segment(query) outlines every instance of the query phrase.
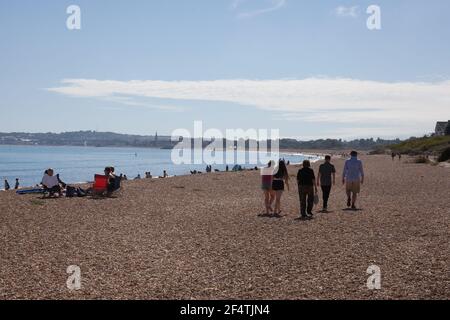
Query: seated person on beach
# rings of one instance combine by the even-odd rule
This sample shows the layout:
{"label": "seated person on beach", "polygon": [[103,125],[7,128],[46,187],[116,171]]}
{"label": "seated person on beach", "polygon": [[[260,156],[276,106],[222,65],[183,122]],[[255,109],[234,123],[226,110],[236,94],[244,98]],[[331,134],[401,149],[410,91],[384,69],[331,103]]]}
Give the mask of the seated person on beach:
{"label": "seated person on beach", "polygon": [[116,182],[116,178],[117,178],[114,173],[114,167],[106,167],[104,170],[105,176],[109,177],[108,181],[107,192],[109,193],[113,193],[111,192],[115,191]]}
{"label": "seated person on beach", "polygon": [[168,176],[167,172],[165,169],[163,172],[163,176],[158,177],[160,178],[167,178]]}
{"label": "seated person on beach", "polygon": [[5,178],[4,183],[4,190],[6,191],[10,190],[10,186],[7,180]]}
{"label": "seated person on beach", "polygon": [[52,196],[57,192],[60,197],[64,195],[62,193],[63,189],[61,187],[58,177],[54,175],[54,170],[50,168],[45,171],[45,172],[43,177],[41,183],[45,190],[49,192],[51,197]]}

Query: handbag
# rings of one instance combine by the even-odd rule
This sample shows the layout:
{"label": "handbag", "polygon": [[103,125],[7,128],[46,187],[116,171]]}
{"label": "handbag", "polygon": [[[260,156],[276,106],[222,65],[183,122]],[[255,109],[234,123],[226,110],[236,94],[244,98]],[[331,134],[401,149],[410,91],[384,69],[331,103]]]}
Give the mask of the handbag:
{"label": "handbag", "polygon": [[314,205],[318,205],[319,203],[319,197],[317,193],[314,195]]}

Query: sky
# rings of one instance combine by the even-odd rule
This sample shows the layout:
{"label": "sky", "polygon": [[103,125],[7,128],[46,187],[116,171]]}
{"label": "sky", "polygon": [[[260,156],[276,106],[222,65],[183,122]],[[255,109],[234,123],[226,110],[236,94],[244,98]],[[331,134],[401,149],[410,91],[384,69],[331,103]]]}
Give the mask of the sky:
{"label": "sky", "polygon": [[[203,121],[203,129],[279,129],[280,135],[304,140],[322,138],[404,138],[423,135],[434,131],[435,121],[450,120],[450,0],[374,0],[370,1],[310,0],[136,0],[122,1],[88,0],[58,1],[0,0],[0,132],[54,132],[90,130],[149,135],[170,135],[174,130],[184,128],[193,133],[195,121]],[[366,23],[371,15],[366,9],[375,4],[380,10],[381,29],[370,30]],[[68,9],[72,4],[80,7],[80,29],[68,29],[67,21],[74,22]]]}

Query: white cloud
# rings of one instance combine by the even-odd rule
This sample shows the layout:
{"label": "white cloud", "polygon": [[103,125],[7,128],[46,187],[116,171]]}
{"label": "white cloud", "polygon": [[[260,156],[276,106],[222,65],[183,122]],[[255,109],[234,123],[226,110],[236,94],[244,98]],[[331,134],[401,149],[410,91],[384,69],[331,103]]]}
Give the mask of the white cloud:
{"label": "white cloud", "polygon": [[340,6],[336,8],[335,11],[336,16],[341,17],[348,17],[355,18],[359,16],[359,7],[357,6],[348,7],[342,6]]}
{"label": "white cloud", "polygon": [[[237,17],[243,19],[247,18],[251,18],[257,16],[274,11],[280,9],[286,5],[286,0],[269,0],[264,2],[268,2],[266,7],[247,11],[242,11],[237,14]],[[232,10],[239,10],[246,1],[247,0],[234,0],[231,6]]]}
{"label": "white cloud", "polygon": [[134,98],[153,98],[177,100],[192,100],[218,102],[227,102],[257,108],[262,110],[278,112],[277,117],[285,120],[323,124],[334,124],[366,128],[374,135],[381,135],[379,131],[386,127],[404,130],[404,135],[419,132],[425,133],[431,130],[436,120],[450,118],[450,81],[434,82],[383,82],[338,78],[309,78],[301,80],[290,79],[276,80],[247,80],[243,79],[204,81],[159,81],[155,80],[137,81],[123,81],[80,79],[65,79],[61,87],[50,88],[49,91],[75,97],[106,98],[111,97],[123,99],[128,103]]}
{"label": "white cloud", "polygon": [[177,112],[181,112],[186,110],[186,108],[178,106],[166,105],[160,105],[150,104],[145,102],[137,101],[131,97],[127,96],[121,96],[114,95],[110,96],[101,96],[97,98],[100,100],[105,101],[112,102],[128,106],[142,107],[150,109],[156,109],[166,111]]}

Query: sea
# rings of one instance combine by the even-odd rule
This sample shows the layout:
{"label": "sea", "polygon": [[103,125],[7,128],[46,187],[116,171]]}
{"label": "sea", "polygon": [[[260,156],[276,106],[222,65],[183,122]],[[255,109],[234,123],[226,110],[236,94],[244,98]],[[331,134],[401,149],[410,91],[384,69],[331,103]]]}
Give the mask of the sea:
{"label": "sea", "polygon": [[[174,163],[171,149],[140,148],[116,147],[103,147],[51,146],[20,146],[0,145],[0,174],[1,182],[0,189],[4,189],[4,179],[7,179],[12,189],[17,177],[21,187],[29,187],[39,184],[46,169],[53,168],[55,172],[60,174],[60,178],[65,182],[74,184],[93,181],[94,174],[103,172],[105,166],[114,166],[116,174],[125,174],[130,179],[134,179],[139,173],[143,179],[148,171],[155,177],[162,175],[165,169],[170,176],[179,175],[186,175],[195,170],[205,172],[206,163],[202,162],[194,164],[183,163],[179,164]],[[264,154],[263,159],[257,151],[245,151],[227,150],[226,152],[232,152],[235,156],[225,155],[224,151],[217,151],[214,155],[216,159],[224,159],[223,164],[212,164],[212,169],[223,171],[228,164],[230,171],[236,164],[248,169],[265,165],[267,162],[250,163],[249,159],[267,160],[267,156],[272,159],[283,158],[293,164],[301,162],[307,158],[313,161],[318,159],[318,155],[306,155],[299,153]]]}

